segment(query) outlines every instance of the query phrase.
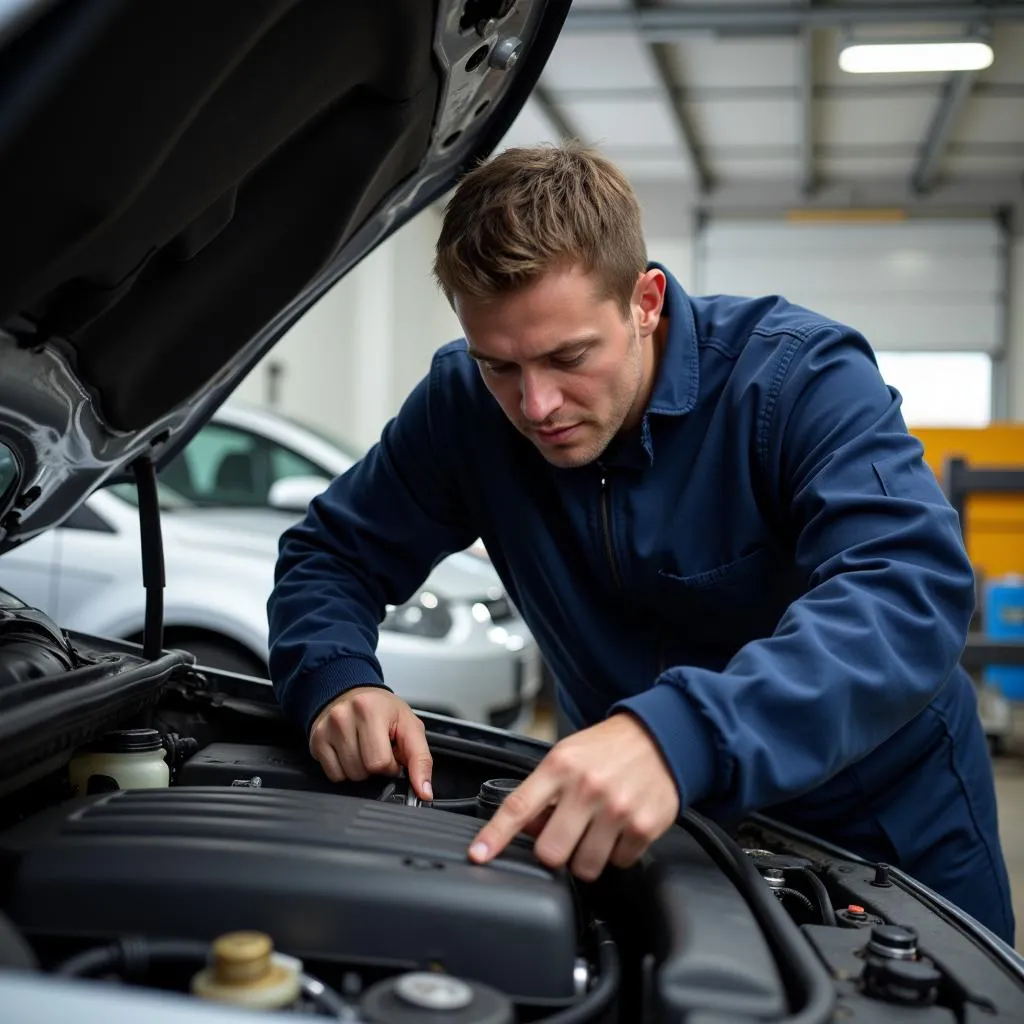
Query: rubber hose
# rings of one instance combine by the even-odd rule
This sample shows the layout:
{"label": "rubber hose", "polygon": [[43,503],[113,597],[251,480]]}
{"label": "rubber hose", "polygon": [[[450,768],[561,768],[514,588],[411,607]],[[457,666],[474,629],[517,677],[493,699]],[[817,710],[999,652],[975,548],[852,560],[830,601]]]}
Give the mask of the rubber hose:
{"label": "rubber hose", "polygon": [[780,894],[794,899],[807,909],[813,913],[815,909],[814,903],[806,896],[797,890],[786,887],[772,888],[772,893]]}
{"label": "rubber hose", "polygon": [[801,867],[795,869],[802,877],[806,877],[815,893],[823,924],[836,927],[837,921],[834,910],[826,887],[819,877],[811,870]]}
{"label": "rubber hose", "polygon": [[209,944],[195,941],[168,939],[147,939],[139,937],[127,937],[109,945],[89,949],[73,956],[58,966],[55,972],[58,976],[73,977],[82,977],[94,975],[102,970],[117,970],[138,973],[153,960],[180,959],[197,959],[203,962],[208,957]]}

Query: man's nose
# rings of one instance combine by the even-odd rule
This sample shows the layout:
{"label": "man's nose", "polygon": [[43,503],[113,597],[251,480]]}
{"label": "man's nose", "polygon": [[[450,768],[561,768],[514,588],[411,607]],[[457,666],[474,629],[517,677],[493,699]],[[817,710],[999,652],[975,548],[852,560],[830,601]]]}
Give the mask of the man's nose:
{"label": "man's nose", "polygon": [[542,424],[561,406],[561,395],[557,384],[542,372],[533,372],[525,371],[521,378],[521,407],[524,418],[532,424]]}

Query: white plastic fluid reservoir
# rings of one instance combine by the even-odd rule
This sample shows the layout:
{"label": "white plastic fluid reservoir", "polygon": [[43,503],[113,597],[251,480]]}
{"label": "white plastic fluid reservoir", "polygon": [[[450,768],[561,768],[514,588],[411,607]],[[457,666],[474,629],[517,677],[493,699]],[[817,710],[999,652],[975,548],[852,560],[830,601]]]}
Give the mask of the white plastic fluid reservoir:
{"label": "white plastic fluid reservoir", "polygon": [[94,743],[77,751],[69,764],[69,781],[76,796],[122,789],[163,788],[169,786],[169,771],[159,731],[149,728],[138,728],[110,732]]}

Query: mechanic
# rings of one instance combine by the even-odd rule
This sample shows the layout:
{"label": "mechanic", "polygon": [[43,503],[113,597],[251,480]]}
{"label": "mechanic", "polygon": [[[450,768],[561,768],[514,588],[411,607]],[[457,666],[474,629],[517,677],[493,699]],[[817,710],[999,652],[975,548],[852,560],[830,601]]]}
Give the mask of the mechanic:
{"label": "mechanic", "polygon": [[332,781],[406,770],[419,797],[431,800],[431,759],[422,723],[384,681],[374,650],[385,606],[409,600],[437,561],[481,539],[556,676],[560,708],[573,726],[477,835],[466,855],[485,864],[522,831],[534,836],[538,860],[591,880],[608,865],[631,866],[687,807],[727,824],[757,809],[869,858],[897,864],[1012,943],[1014,928],[1007,875],[999,841],[993,777],[972,683],[958,663],[975,602],[974,580],[956,518],[902,419],[899,396],[883,383],[867,340],[854,329],[776,297],[690,297],[665,266],[648,261],[637,197],[616,167],[581,146],[509,150],[465,175],[446,208],[433,270],[465,334],[437,351],[426,374],[365,457],[312,502],[304,519],[283,535],[269,612],[271,675],[283,712],[303,728],[311,751]]}

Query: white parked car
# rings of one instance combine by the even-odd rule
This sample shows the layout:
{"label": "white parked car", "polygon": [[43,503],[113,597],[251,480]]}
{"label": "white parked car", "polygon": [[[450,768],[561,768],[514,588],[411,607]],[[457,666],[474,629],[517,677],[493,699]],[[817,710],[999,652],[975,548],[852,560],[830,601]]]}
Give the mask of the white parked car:
{"label": "white parked car", "polygon": [[[216,410],[181,453],[160,472],[161,481],[198,506],[224,508],[272,508],[297,514],[304,513],[310,501],[327,487],[331,480],[348,470],[363,454],[352,445],[283,415],[234,400]],[[473,549],[479,556],[486,557],[481,544]]]}
{"label": "white parked car", "polygon": [[[389,612],[381,628],[377,652],[387,683],[415,707],[519,731],[529,723],[540,684],[540,660],[534,639],[509,601],[491,564],[461,552],[441,562],[410,602]],[[278,538],[295,516],[265,508],[199,508],[167,487],[160,486],[166,576],[164,603],[165,646],[192,651],[203,665],[266,677],[267,631],[266,602],[272,586]],[[0,584],[72,630],[115,638],[141,640],[146,601],[140,565],[140,535],[134,488],[124,485],[98,491],[59,526],[4,554],[0,561]]]}

